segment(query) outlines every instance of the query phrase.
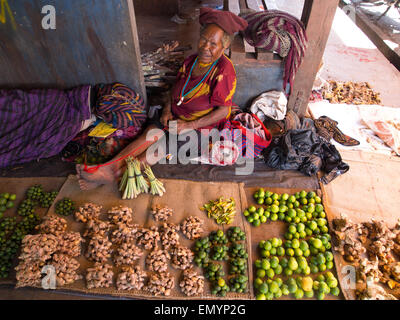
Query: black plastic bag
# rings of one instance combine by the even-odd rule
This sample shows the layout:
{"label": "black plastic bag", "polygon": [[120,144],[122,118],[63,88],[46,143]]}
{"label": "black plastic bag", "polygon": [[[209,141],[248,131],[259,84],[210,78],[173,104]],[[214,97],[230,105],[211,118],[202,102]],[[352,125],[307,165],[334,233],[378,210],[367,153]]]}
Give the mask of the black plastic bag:
{"label": "black plastic bag", "polygon": [[322,181],[327,184],[339,175],[349,171],[349,166],[343,162],[339,152],[334,146],[320,138],[312,128],[310,129],[294,130],[290,130],[285,134],[274,139],[269,148],[265,149],[264,160],[269,167],[284,170],[298,170],[304,174],[310,176],[315,174],[321,169],[327,174]]}

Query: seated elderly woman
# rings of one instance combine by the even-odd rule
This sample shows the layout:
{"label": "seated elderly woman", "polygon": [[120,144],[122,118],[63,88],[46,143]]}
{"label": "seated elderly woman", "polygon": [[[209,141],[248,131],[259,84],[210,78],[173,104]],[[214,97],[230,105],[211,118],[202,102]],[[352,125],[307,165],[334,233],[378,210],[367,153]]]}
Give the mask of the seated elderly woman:
{"label": "seated elderly woman", "polygon": [[[221,128],[225,120],[229,118],[233,104],[232,100],[236,87],[236,74],[232,62],[224,55],[224,51],[230,46],[234,33],[246,28],[247,22],[241,18],[227,11],[220,11],[207,8],[202,8],[200,12],[200,24],[202,25],[197,54],[188,57],[179,71],[175,85],[163,109],[161,117],[158,121],[152,121],[146,131],[123,150],[108,165],[100,167],[92,173],[86,171],[82,165],[77,165],[77,171],[81,188],[88,189],[113,181],[120,175],[125,161],[113,161],[128,155],[135,157],[142,161],[152,165],[158,162],[161,158],[165,157],[165,153],[151,154],[145,151],[152,145],[166,134],[174,129],[174,133],[180,134],[189,130],[196,130],[198,136],[201,129]],[[175,126],[171,127],[171,120],[175,120]]]}

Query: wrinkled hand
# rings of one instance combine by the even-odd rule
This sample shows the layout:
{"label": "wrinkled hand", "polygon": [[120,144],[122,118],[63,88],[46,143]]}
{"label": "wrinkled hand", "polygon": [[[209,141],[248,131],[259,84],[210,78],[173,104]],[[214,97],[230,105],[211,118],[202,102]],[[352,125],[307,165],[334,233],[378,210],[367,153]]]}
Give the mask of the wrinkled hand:
{"label": "wrinkled hand", "polygon": [[168,121],[172,120],[173,118],[173,116],[171,112],[163,112],[163,113],[160,119],[161,124],[165,126],[168,126]]}

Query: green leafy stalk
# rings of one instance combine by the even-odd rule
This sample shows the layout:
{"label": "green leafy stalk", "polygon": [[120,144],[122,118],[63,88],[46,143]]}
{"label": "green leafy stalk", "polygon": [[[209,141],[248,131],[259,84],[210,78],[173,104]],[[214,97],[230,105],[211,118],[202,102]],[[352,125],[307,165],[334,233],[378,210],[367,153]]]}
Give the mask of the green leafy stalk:
{"label": "green leafy stalk", "polygon": [[144,171],[148,178],[150,183],[150,193],[153,195],[157,195],[162,196],[166,191],[164,186],[163,183],[156,178],[150,166],[149,165],[145,165],[145,171]]}

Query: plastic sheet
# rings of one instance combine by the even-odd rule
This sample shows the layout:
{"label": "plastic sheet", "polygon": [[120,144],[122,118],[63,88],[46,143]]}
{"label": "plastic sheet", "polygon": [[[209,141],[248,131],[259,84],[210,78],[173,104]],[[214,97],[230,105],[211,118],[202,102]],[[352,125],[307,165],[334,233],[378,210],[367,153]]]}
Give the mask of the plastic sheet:
{"label": "plastic sheet", "polygon": [[343,162],[339,152],[333,145],[324,141],[311,129],[303,130],[289,130],[285,135],[275,138],[270,148],[266,150],[265,161],[268,166],[272,168],[284,170],[297,170],[308,176],[315,175],[321,168],[325,173],[331,175],[323,177],[322,182],[328,183],[338,176],[345,173],[349,170],[349,166]]}

